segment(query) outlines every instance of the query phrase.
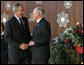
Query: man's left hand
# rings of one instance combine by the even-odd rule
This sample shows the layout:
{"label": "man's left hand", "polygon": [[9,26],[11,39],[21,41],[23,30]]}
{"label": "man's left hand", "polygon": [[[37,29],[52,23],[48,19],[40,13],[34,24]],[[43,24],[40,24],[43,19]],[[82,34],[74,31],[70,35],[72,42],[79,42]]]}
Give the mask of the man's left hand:
{"label": "man's left hand", "polygon": [[30,41],[29,44],[29,46],[31,46],[35,45],[34,41]]}

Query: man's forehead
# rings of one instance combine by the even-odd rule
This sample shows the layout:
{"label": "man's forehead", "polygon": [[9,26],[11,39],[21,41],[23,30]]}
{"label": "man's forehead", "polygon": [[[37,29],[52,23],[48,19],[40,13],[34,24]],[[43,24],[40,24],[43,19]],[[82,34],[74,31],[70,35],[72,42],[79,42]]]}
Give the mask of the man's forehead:
{"label": "man's forehead", "polygon": [[19,6],[19,8],[24,9],[24,7],[23,6]]}

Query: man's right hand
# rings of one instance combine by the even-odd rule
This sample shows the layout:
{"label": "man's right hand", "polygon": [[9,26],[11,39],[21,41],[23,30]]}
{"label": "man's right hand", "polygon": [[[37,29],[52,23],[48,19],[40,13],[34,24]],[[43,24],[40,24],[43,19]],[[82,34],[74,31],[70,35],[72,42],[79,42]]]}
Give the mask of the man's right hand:
{"label": "man's right hand", "polygon": [[28,47],[29,46],[25,43],[21,43],[23,44],[20,44],[19,48],[23,50],[27,49]]}

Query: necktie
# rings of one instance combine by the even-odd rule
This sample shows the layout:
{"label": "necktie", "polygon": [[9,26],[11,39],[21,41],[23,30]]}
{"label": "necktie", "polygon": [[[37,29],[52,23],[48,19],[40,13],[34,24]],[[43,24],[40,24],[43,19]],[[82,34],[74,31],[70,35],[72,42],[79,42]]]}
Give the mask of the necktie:
{"label": "necktie", "polygon": [[24,31],[24,27],[22,19],[20,17],[19,21],[20,20],[21,27]]}

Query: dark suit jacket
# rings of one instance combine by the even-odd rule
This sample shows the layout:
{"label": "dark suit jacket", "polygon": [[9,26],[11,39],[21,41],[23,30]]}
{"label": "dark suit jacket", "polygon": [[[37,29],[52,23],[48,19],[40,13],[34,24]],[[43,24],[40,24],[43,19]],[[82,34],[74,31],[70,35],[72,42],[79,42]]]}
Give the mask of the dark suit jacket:
{"label": "dark suit jacket", "polygon": [[1,52],[8,51],[8,43],[5,41],[4,36],[6,35],[1,35]]}
{"label": "dark suit jacket", "polygon": [[38,24],[36,24],[35,28],[34,28],[32,40],[35,42],[35,45],[31,47],[32,49],[32,55],[33,59],[48,59],[50,56],[50,43],[49,45],[51,34],[50,25],[43,17]]}
{"label": "dark suit jacket", "polygon": [[[5,27],[5,39],[8,43],[9,53],[10,55],[9,56],[13,55],[14,56],[19,57],[17,58],[25,57],[26,55],[26,50],[24,51],[22,51],[19,47],[20,44],[24,42],[25,43],[29,43],[29,42],[31,39],[30,30],[29,32],[28,22],[27,18],[23,17],[22,18],[25,26],[25,30],[22,30],[20,23],[18,21],[15,16],[13,17],[9,20],[6,22]],[[29,49],[28,47],[28,51],[29,53]],[[29,54],[28,52],[27,56],[28,54]]]}
{"label": "dark suit jacket", "polygon": [[5,35],[1,35],[1,64],[7,64],[8,62],[8,43],[5,41],[4,36]]}

